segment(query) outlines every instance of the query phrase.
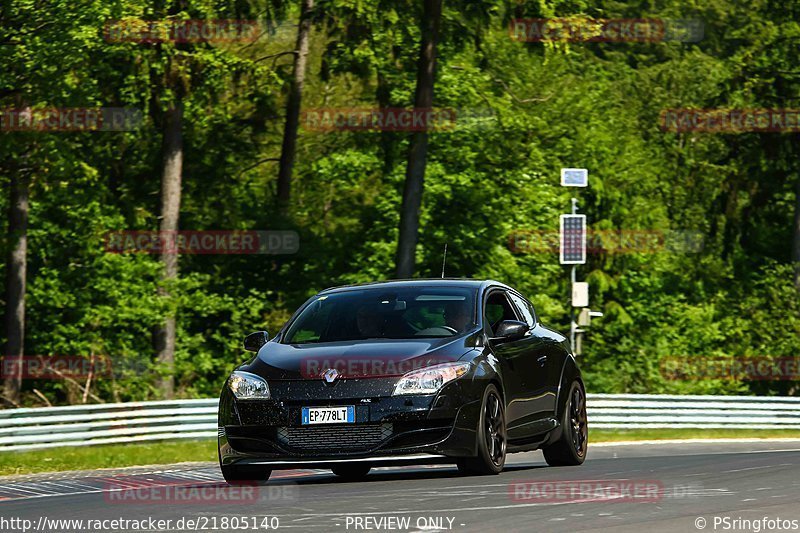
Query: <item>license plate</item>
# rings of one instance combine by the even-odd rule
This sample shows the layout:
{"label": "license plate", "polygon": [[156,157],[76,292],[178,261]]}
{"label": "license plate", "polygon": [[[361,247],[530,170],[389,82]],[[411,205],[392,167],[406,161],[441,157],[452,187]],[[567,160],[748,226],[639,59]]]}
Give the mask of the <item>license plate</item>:
{"label": "license plate", "polygon": [[355,413],[354,406],[343,406],[341,407],[318,407],[320,408],[306,407],[302,408],[302,425],[324,424],[355,423]]}

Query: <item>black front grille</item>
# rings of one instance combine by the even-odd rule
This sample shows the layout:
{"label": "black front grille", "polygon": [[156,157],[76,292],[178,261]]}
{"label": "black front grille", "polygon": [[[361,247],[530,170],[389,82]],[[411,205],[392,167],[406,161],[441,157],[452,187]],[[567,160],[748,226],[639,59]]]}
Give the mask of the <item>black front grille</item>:
{"label": "black front grille", "polygon": [[366,450],[376,446],[386,439],[392,436],[393,429],[391,424],[375,425],[328,426],[306,427],[281,427],[277,429],[277,440],[286,447],[308,450]]}

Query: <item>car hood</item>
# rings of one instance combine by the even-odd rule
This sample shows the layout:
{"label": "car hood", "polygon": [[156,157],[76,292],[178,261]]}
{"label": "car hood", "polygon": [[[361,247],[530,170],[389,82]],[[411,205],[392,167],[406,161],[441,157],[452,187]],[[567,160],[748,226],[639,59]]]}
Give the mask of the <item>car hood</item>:
{"label": "car hood", "polygon": [[240,369],[256,374],[267,379],[282,380],[319,379],[326,369],[335,369],[342,378],[362,378],[398,376],[412,370],[457,360],[474,347],[474,336],[469,334],[452,338],[399,339],[383,339],[316,344],[282,344],[272,341],[263,346],[254,360]]}

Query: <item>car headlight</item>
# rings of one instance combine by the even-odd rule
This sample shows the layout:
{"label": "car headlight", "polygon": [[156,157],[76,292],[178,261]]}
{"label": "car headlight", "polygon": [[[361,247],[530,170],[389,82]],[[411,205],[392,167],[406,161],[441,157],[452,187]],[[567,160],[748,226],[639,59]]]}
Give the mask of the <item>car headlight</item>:
{"label": "car headlight", "polygon": [[234,371],[229,378],[227,384],[237,400],[249,400],[270,399],[270,391],[267,382],[259,376],[246,372]]}
{"label": "car headlight", "polygon": [[456,379],[467,373],[470,367],[470,363],[445,363],[413,371],[406,374],[401,378],[395,387],[393,395],[418,394],[431,394],[435,393],[447,383]]}

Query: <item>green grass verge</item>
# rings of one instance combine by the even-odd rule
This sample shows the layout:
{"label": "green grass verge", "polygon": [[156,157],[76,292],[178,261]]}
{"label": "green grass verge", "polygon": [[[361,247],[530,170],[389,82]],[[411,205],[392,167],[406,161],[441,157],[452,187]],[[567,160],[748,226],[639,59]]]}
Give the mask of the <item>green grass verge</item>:
{"label": "green grass verge", "polygon": [[670,439],[707,439],[730,438],[800,438],[800,430],[720,429],[654,429],[632,430],[600,429],[592,429],[590,419],[590,443],[649,440]]}
{"label": "green grass verge", "polygon": [[143,465],[201,461],[217,461],[216,440],[209,440],[104,445],[84,447],[69,447],[23,452],[0,452],[0,475],[24,474],[73,470],[90,470],[102,468],[114,468]]}
{"label": "green grass verge", "polygon": [[[203,440],[159,443],[138,443],[40,450],[28,452],[0,452],[0,475],[25,474],[74,470],[90,470],[102,468],[117,468],[129,466],[201,461],[217,461],[216,440]],[[620,430],[592,429],[590,433],[590,443],[667,439],[716,438],[800,438],[800,430],[736,430],[714,429],[710,430],[678,429]]]}

